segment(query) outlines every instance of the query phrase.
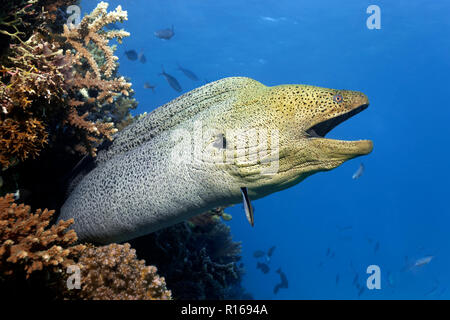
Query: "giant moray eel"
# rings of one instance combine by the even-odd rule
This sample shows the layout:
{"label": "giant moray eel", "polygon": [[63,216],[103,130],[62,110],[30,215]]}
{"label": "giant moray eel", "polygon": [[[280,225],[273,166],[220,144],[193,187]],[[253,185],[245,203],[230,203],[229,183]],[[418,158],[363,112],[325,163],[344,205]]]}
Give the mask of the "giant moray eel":
{"label": "giant moray eel", "polygon": [[[367,140],[355,141],[343,141],[324,138],[327,133],[340,123],[365,109],[368,105],[368,98],[361,92],[329,89],[305,85],[284,85],[269,87],[249,78],[231,77],[211,83],[187,93],[148,114],[118,133],[110,145],[100,150],[89,171],[81,176],[61,209],[60,219],[75,218],[74,228],[80,239],[103,243],[124,241],[169,226],[216,207],[235,204],[247,199],[257,199],[297,184],[314,173],[333,169],[350,159],[370,153],[372,149],[372,142]],[[247,204],[247,215],[253,214]]]}

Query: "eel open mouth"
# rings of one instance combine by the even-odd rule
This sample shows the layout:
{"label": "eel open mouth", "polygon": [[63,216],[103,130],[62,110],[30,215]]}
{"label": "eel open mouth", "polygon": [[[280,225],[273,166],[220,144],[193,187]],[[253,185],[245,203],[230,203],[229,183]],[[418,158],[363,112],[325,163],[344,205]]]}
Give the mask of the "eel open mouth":
{"label": "eel open mouth", "polygon": [[306,132],[310,138],[316,137],[317,138],[324,138],[328,132],[329,132],[341,123],[359,113],[366,109],[368,106],[368,104],[364,104],[344,114],[328,119],[317,124],[306,130]]}

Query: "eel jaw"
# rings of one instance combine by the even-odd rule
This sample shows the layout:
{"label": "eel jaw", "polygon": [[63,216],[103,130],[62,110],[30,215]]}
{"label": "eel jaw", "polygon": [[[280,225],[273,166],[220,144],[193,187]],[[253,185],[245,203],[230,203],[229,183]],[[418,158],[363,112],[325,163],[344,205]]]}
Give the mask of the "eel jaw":
{"label": "eel jaw", "polygon": [[330,139],[325,138],[326,134],[343,122],[366,109],[370,105],[367,103],[360,105],[345,113],[325,120],[318,123],[306,130],[307,139],[312,140],[321,140],[313,142],[319,142],[322,146],[326,145],[330,150],[326,151],[334,158],[342,158],[342,160],[347,160],[359,156],[368,154],[372,151],[373,147],[372,141],[368,140],[350,141]]}

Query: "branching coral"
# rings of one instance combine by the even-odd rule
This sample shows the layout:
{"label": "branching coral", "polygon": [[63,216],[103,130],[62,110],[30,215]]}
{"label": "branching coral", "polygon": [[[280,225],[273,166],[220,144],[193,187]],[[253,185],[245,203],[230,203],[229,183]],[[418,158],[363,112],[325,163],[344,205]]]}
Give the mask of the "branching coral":
{"label": "branching coral", "polygon": [[[108,106],[123,97],[128,97],[132,91],[131,84],[126,81],[124,77],[114,77],[118,58],[114,55],[113,50],[109,45],[110,39],[115,39],[120,43],[124,37],[130,36],[125,30],[111,30],[107,31],[103,29],[106,25],[127,20],[127,13],[118,6],[115,11],[107,12],[108,4],[101,1],[91,14],[85,16],[78,27],[70,28],[65,24],[63,36],[70,47],[66,53],[74,64],[75,73],[67,82],[70,88],[69,97],[69,110],[66,122],[84,131],[87,135],[81,136],[81,144],[77,145],[76,150],[85,150],[95,156],[96,146],[103,138],[111,139],[112,134],[118,130],[113,126],[125,119],[129,114],[125,114],[123,119],[110,119],[115,121],[107,123],[98,122],[93,123],[91,119],[96,118],[104,119],[108,112]],[[94,110],[99,110],[98,115],[95,114]]]}
{"label": "branching coral", "polygon": [[[84,17],[78,27],[69,28],[69,25],[64,25],[64,31],[63,35],[76,51],[76,61],[81,61],[81,57],[87,61],[94,74],[91,78],[90,74],[86,78],[90,80],[100,80],[102,72],[105,78],[111,77],[116,66],[116,61],[118,58],[114,56],[112,48],[108,45],[109,40],[116,38],[120,44],[123,38],[131,35],[123,30],[114,30],[104,31],[103,29],[106,25],[117,22],[122,22],[127,19],[127,12],[122,10],[121,6],[118,6],[115,11],[107,13],[108,3],[104,2],[100,2],[91,14]],[[92,53],[86,47],[92,41],[97,48],[101,50],[104,56],[105,62],[100,68]],[[118,82],[119,88],[123,83]]]}
{"label": "branching coral", "polygon": [[[75,231],[67,229],[74,221],[61,221],[49,227],[54,211],[37,209],[33,214],[29,206],[15,204],[12,193],[4,197],[0,197],[0,296],[7,293],[22,297],[31,294],[26,288],[31,288],[37,291],[42,290],[51,298],[56,297],[70,299],[119,299],[123,300],[138,299],[171,299],[171,291],[167,290],[164,278],[158,277],[155,266],[145,266],[144,260],[137,260],[135,252],[128,244],[123,245],[113,244],[101,247],[95,247],[91,245],[75,244],[77,237]],[[66,272],[69,266],[78,266],[81,271],[81,289],[67,289],[66,282],[69,276]]]}
{"label": "branching coral", "polygon": [[166,300],[171,299],[171,292],[167,290],[164,278],[159,277],[156,272],[158,270],[153,266],[145,266],[145,261],[136,259],[135,250],[130,248],[130,245],[127,243],[123,245],[116,244],[100,247],[89,247],[82,255],[79,260],[78,266],[80,266],[81,272],[82,283],[80,292],[75,292],[77,296],[83,299],[94,300]]}
{"label": "branching coral", "polygon": [[[51,114],[53,105],[63,103],[63,99],[65,84],[65,77],[69,72],[68,64],[61,50],[56,50],[56,46],[40,39],[35,34],[25,44],[17,45],[12,45],[10,59],[14,67],[7,68],[3,66],[0,70],[0,100],[2,109],[0,113],[0,163],[4,169],[18,161],[23,161],[29,157],[35,158],[47,142],[48,131],[45,124],[46,112]],[[37,105],[40,110],[36,110]]]}
{"label": "branching coral", "polygon": [[39,209],[33,214],[29,206],[15,204],[13,194],[9,194],[0,198],[0,274],[8,276],[19,276],[24,273],[27,279],[35,271],[46,271],[52,273],[60,273],[69,265],[74,264],[73,258],[77,256],[86,247],[83,245],[72,245],[77,241],[77,237],[74,231],[66,229],[73,223],[73,220],[65,221],[60,221],[56,224],[49,227],[54,211],[44,210]]}
{"label": "branching coral", "polygon": [[[109,46],[109,41],[113,39],[120,41],[130,34],[122,30],[104,30],[104,25],[127,20],[127,13],[119,6],[115,11],[107,12],[108,4],[102,1],[91,14],[85,16],[78,27],[70,29],[64,23],[64,34],[56,35],[47,32],[43,25],[36,27],[31,37],[10,46],[7,59],[3,59],[0,69],[0,165],[4,170],[29,158],[36,158],[44,148],[64,148],[63,152],[95,155],[97,146],[105,139],[111,139],[114,133],[130,121],[130,109],[136,108],[137,104],[131,97],[133,93],[131,85],[124,77],[116,76],[117,58],[114,54],[114,48]],[[42,23],[48,22],[50,15],[46,10],[54,12],[59,10],[57,6],[68,4],[68,1],[27,1],[27,15],[30,10],[37,10],[36,6],[41,4],[47,14]],[[17,12],[19,6],[13,7]]]}

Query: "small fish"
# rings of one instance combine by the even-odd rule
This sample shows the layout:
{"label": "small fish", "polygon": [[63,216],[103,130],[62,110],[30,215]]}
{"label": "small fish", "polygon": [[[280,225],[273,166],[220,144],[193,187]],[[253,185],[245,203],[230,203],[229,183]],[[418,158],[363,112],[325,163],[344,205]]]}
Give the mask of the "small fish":
{"label": "small fish", "polygon": [[274,294],[277,294],[280,288],[288,288],[288,281],[286,275],[282,271],[280,267],[279,269],[275,271],[280,275],[281,281],[281,282],[274,287]]}
{"label": "small fish", "polygon": [[197,76],[191,71],[182,67],[179,65],[178,64],[178,69],[183,72],[185,76],[192,80],[197,81],[199,80]]}
{"label": "small fish", "polygon": [[176,78],[168,74],[164,71],[164,68],[162,68],[162,73],[158,74],[164,76],[165,78],[168,83],[175,91],[180,92],[182,91],[182,89],[179,83]]}
{"label": "small fish", "polygon": [[243,202],[246,216],[249,222],[252,227],[254,226],[254,210],[251,204],[250,200],[248,196],[248,192],[247,187],[241,187],[241,191],[243,198]]}
{"label": "small fish", "polygon": [[364,171],[364,167],[363,163],[360,163],[360,165],[357,171],[353,174],[352,179],[356,180],[357,179],[361,177]]}
{"label": "small fish", "polygon": [[435,257],[430,255],[416,260],[411,263],[412,262],[408,262],[408,258],[407,257],[405,258],[406,260],[405,262],[406,264],[404,268],[402,268],[402,271],[416,271],[420,268],[430,263],[432,261],[431,260]]}
{"label": "small fish", "polygon": [[274,251],[276,247],[277,246],[275,246],[271,247],[268,251],[267,256],[270,257],[272,256]]}
{"label": "small fish", "polygon": [[392,288],[394,288],[395,284],[394,275],[393,276],[392,272],[388,271],[387,278],[388,285]]}
{"label": "small fish", "polygon": [[261,16],[261,19],[265,21],[274,22],[278,22],[278,19],[273,18],[268,16]]}
{"label": "small fish", "polygon": [[434,283],[434,287],[433,285],[432,289],[425,293],[425,296],[428,296],[433,294],[437,292],[439,288],[439,281],[435,280]]}
{"label": "small fish", "polygon": [[432,256],[428,256],[421,258],[415,261],[413,265],[413,267],[421,267],[425,265],[429,264],[434,257]]}
{"label": "small fish", "polygon": [[356,273],[354,278],[352,284],[356,286],[358,283],[358,281],[359,275]]}
{"label": "small fish", "polygon": [[125,51],[125,54],[128,59],[132,61],[136,61],[138,59],[138,55],[136,51],[134,50],[128,50],[130,51]]}
{"label": "small fish", "polygon": [[261,270],[264,274],[267,274],[270,270],[269,266],[267,264],[258,262],[256,268]]}
{"label": "small fish", "polygon": [[358,297],[360,297],[364,291],[365,289],[365,287],[364,286],[360,286],[358,292]]}
{"label": "small fish", "polygon": [[159,30],[154,32],[154,35],[159,38],[162,39],[167,40],[171,39],[174,35],[174,26],[172,25],[170,29],[168,28]]}
{"label": "small fish", "polygon": [[265,252],[261,250],[258,250],[254,252],[253,255],[255,258],[259,258],[264,256],[265,254]]}
{"label": "small fish", "polygon": [[143,52],[141,52],[140,54],[139,52],[138,58],[140,62],[144,64],[144,62],[145,64],[147,60]]}
{"label": "small fish", "polygon": [[331,252],[331,250],[328,246],[326,253],[326,256],[329,256]]}
{"label": "small fish", "polygon": [[339,283],[340,277],[338,273],[336,276],[336,277],[335,281],[337,286]]}
{"label": "small fish", "polygon": [[151,89],[152,91],[153,93],[156,86],[154,85],[149,84],[151,83],[145,82],[144,87],[146,89]]}
{"label": "small fish", "polygon": [[377,241],[374,248],[374,253],[377,253],[380,247],[380,245],[379,241]]}

